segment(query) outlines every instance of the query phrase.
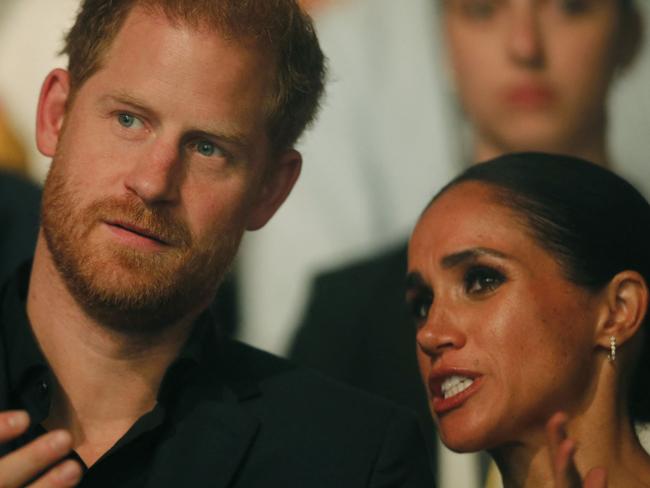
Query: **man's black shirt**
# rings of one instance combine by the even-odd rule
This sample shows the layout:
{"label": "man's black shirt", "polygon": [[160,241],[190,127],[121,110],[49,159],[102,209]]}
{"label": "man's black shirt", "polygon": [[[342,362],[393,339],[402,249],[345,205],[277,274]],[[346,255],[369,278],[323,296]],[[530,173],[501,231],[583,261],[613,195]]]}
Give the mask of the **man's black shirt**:
{"label": "man's black shirt", "polygon": [[[76,459],[86,470],[80,487],[118,486],[127,488],[144,486],[152,461],[152,454],[160,437],[173,432],[175,423],[180,420],[176,399],[181,398],[185,389],[194,381],[200,380],[201,373],[210,371],[210,362],[207,358],[216,356],[216,339],[209,316],[203,316],[195,324],[193,332],[178,357],[168,369],[163,379],[155,408],[141,417],[121,439],[94,464],[89,469],[74,451],[70,457]],[[30,414],[31,425],[26,434],[10,444],[9,449],[13,451],[46,432],[41,424],[49,414],[54,377],[32,333],[26,313],[26,302],[30,268],[26,265],[19,269],[15,278],[7,284],[0,313],[0,340],[6,347],[6,366],[8,374],[9,395],[8,408],[25,410]]]}
{"label": "man's black shirt", "polygon": [[[124,487],[169,488],[183,486],[221,488],[281,488],[433,487],[433,480],[427,464],[426,450],[413,415],[391,404],[336,383],[291,363],[222,336],[208,313],[197,319],[191,336],[164,376],[154,409],[140,418],[118,442],[85,472],[80,487]],[[25,436],[12,444],[0,446],[0,456],[44,432],[40,424],[48,415],[54,378],[32,334],[25,309],[30,267],[25,267],[0,290],[0,411],[16,408],[28,409],[34,425]]]}

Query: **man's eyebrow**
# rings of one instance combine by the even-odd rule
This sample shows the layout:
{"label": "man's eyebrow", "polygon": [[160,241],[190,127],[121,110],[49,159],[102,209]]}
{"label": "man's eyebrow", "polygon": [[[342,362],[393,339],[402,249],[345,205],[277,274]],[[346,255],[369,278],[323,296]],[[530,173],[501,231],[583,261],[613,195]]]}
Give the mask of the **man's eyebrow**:
{"label": "man's eyebrow", "polygon": [[212,139],[232,145],[236,146],[241,149],[245,149],[251,146],[248,138],[242,134],[235,132],[228,132],[217,130],[209,130],[190,129],[184,139],[199,139],[201,138]]}
{"label": "man's eyebrow", "polygon": [[[250,147],[249,138],[242,133],[233,130],[231,131],[208,127],[198,128],[200,127],[194,127],[187,130],[187,134],[184,139],[204,138],[213,139],[242,148]],[[129,94],[118,92],[119,93],[107,94],[100,98],[100,103],[116,103],[130,106],[146,114],[157,118],[156,113],[147,106],[145,102]]]}
{"label": "man's eyebrow", "polygon": [[108,94],[102,96],[98,101],[103,104],[110,103],[117,103],[122,104],[129,105],[145,112],[150,113],[151,111],[142,100],[139,99],[128,94],[119,92],[120,93]]}
{"label": "man's eyebrow", "polygon": [[441,260],[442,268],[449,268],[454,267],[466,262],[475,260],[480,257],[485,255],[495,257],[501,259],[508,259],[509,256],[499,251],[493,249],[480,247],[465,250],[445,256]]}

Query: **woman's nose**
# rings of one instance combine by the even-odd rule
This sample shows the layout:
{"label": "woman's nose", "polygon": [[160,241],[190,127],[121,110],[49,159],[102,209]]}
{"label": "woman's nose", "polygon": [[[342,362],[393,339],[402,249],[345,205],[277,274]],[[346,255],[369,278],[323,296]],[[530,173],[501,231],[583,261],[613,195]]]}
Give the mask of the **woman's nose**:
{"label": "woman's nose", "polygon": [[530,67],[537,67],[541,66],[544,60],[544,41],[538,13],[534,5],[523,4],[516,7],[511,11],[506,36],[506,48],[510,59],[518,64]]}
{"label": "woman's nose", "polygon": [[466,344],[466,338],[465,334],[455,318],[450,314],[446,312],[437,312],[432,309],[429,314],[425,323],[417,332],[416,339],[419,348],[425,353],[430,356],[437,356],[443,354],[446,350],[460,349]]}

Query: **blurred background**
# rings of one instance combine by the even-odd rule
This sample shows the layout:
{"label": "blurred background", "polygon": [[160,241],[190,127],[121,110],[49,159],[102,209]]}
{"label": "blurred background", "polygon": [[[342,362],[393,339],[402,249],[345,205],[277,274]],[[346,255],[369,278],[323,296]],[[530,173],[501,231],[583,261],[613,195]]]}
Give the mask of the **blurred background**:
{"label": "blurred background", "polygon": [[[312,13],[330,68],[328,91],[318,121],[298,145],[304,157],[303,173],[291,197],[267,227],[247,236],[237,262],[231,300],[236,302],[237,313],[233,317],[235,334],[250,344],[286,356],[304,315],[316,275],[391,249],[403,243],[423,206],[440,187],[474,158],[472,133],[458,99],[458,90],[444,40],[445,34],[438,0],[303,0],[304,6]],[[51,68],[66,65],[58,54],[64,33],[72,21],[79,0],[0,0],[0,167],[40,185],[46,175],[49,162],[37,152],[34,142],[34,117],[41,82]],[[650,197],[650,36],[644,36],[632,65],[615,72],[608,103],[609,113],[607,136],[611,165]],[[453,457],[438,462],[442,486],[482,486],[483,473],[456,466]],[[13,203],[1,204],[32,209],[25,219],[35,220],[35,188],[20,185],[20,191],[12,193]],[[637,1],[644,24],[650,23],[650,1]]]}

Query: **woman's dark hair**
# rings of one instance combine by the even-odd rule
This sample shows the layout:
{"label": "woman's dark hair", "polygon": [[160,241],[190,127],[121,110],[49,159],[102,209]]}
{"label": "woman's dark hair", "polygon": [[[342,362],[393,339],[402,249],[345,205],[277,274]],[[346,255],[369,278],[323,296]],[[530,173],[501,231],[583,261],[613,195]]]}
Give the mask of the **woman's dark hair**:
{"label": "woman's dark hair", "polygon": [[[612,172],[589,162],[572,157],[537,153],[522,153],[503,156],[482,164],[472,166],[442,189],[434,199],[463,182],[476,181],[492,186],[498,203],[512,210],[519,215],[535,240],[552,254],[565,271],[567,279],[581,286],[594,290],[602,289],[617,273],[626,270],[637,270],[650,285],[650,206],[643,196],[629,183]],[[644,341],[639,361],[631,379],[629,405],[631,418],[637,421],[650,421],[650,389],[647,382],[650,377],[650,334],[647,330],[649,320],[647,313],[642,332]]]}

